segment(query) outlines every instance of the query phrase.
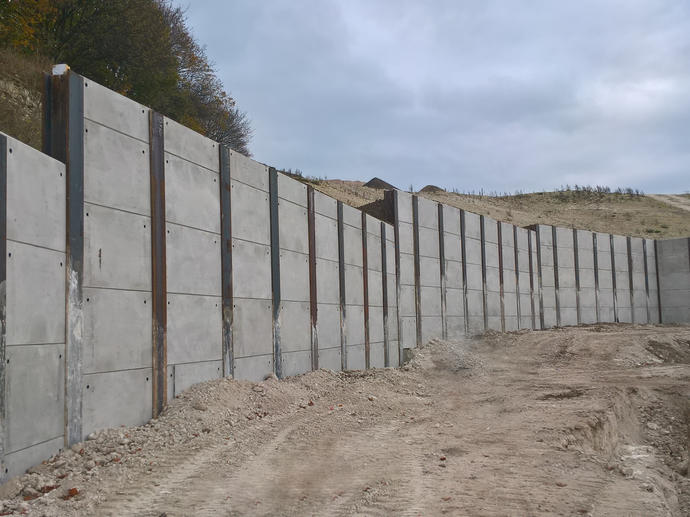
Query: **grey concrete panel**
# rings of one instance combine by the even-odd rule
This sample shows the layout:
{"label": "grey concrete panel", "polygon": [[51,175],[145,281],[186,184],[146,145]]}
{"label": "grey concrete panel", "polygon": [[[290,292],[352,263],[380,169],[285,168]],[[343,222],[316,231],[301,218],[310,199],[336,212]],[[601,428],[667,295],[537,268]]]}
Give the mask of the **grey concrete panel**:
{"label": "grey concrete panel", "polygon": [[393,367],[397,367],[401,365],[400,356],[399,342],[396,340],[389,340],[389,366]]}
{"label": "grey concrete panel", "polygon": [[419,227],[419,252],[421,257],[430,257],[439,258],[439,233],[437,229],[431,229],[423,227]]}
{"label": "grey concrete panel", "polygon": [[487,320],[488,328],[492,330],[501,331],[502,327],[501,318],[500,316],[488,316]]}
{"label": "grey concrete panel", "polygon": [[557,245],[560,248],[566,248],[573,249],[573,230],[568,228],[556,227],[556,231]]}
{"label": "grey concrete panel", "polygon": [[565,307],[561,307],[561,326],[568,326],[577,325],[577,312],[576,308]]}
{"label": "grey concrete panel", "polygon": [[405,316],[413,316],[417,313],[415,311],[414,286],[401,286],[401,293],[399,303],[399,309],[400,315]]}
{"label": "grey concrete panel", "polygon": [[280,278],[281,298],[284,300],[297,301],[309,301],[309,256],[303,254],[285,250],[280,250],[280,265],[281,271]]}
{"label": "grey concrete panel", "polygon": [[558,246],[558,267],[560,268],[572,270],[574,267],[574,252],[571,244],[570,248],[566,246],[561,246],[559,241]]}
{"label": "grey concrete panel", "polygon": [[486,292],[486,303],[487,313],[489,317],[498,317],[500,323],[501,311],[501,305],[500,294],[496,292]]}
{"label": "grey concrete panel", "polygon": [[311,337],[310,306],[309,302],[287,301],[281,302],[280,328],[281,346],[282,352],[291,352],[307,350],[311,350]]}
{"label": "grey concrete panel", "polygon": [[84,372],[88,373],[152,367],[152,334],[151,293],[139,291],[116,290],[96,288],[84,288],[83,295],[84,336],[82,356]]}
{"label": "grey concrete panel", "polygon": [[461,238],[457,235],[446,232],[444,232],[444,256],[446,260],[454,260],[460,262],[462,261]]}
{"label": "grey concrete panel", "polygon": [[475,316],[470,316],[468,319],[468,329],[470,334],[476,334],[480,333],[484,331],[484,324],[483,317]]}
{"label": "grey concrete panel", "polygon": [[344,238],[345,255],[344,258],[345,264],[357,266],[363,266],[362,236],[361,229],[357,229],[349,226],[344,226],[343,234]]}
{"label": "grey concrete panel", "polygon": [[342,370],[341,369],[342,362],[341,357],[341,348],[335,348],[323,349],[319,348],[319,367],[322,369],[328,369],[336,371]]}
{"label": "grey concrete panel", "polygon": [[499,222],[501,229],[501,243],[504,247],[508,247],[513,248],[514,244],[513,225],[508,223],[503,222]]}
{"label": "grey concrete panel", "polygon": [[262,244],[270,244],[270,226],[268,193],[232,180],[231,185],[231,193],[232,213],[231,211],[233,237]]}
{"label": "grey concrete panel", "polygon": [[191,294],[202,294],[214,296],[221,296],[221,267],[220,238],[214,234],[173,224],[167,222],[167,287],[169,292]]}
{"label": "grey concrete panel", "polygon": [[280,248],[307,254],[309,253],[308,232],[307,209],[285,200],[279,202],[279,216],[280,222],[279,226],[280,238]]}
{"label": "grey concrete panel", "polygon": [[483,295],[481,291],[471,290],[467,290],[467,297],[468,315],[471,317],[478,317],[483,319]]}
{"label": "grey concrete panel", "polygon": [[583,307],[585,308],[581,308],[581,324],[590,324],[597,323],[597,318],[596,309],[588,307]]}
{"label": "grey concrete panel", "polygon": [[361,267],[345,265],[346,301],[347,305],[362,305],[364,302],[363,287],[363,271]]}
{"label": "grey concrete panel", "polygon": [[269,375],[273,373],[273,355],[263,355],[261,356],[243,357],[234,359],[234,378],[241,380],[247,380],[255,382],[259,382],[263,380]]}
{"label": "grey concrete panel", "polygon": [[138,290],[151,290],[151,248],[150,244],[151,230],[149,217],[89,204],[85,204],[84,241],[84,286],[93,287],[105,287]]}
{"label": "grey concrete panel", "polygon": [[382,286],[383,282],[382,273],[370,270],[368,273],[368,299],[370,307],[383,307],[383,295]]}
{"label": "grey concrete panel", "polygon": [[283,352],[282,357],[283,372],[285,376],[292,376],[302,374],[311,371],[311,351],[299,351],[297,352]]}
{"label": "grey concrete panel", "polygon": [[348,205],[343,204],[343,220],[344,224],[348,225],[361,230],[362,224],[362,220],[361,219],[362,215],[361,211]]}
{"label": "grey concrete panel", "polygon": [[233,284],[234,296],[240,298],[258,298],[271,299],[272,295],[271,278],[271,264],[270,247],[265,245],[233,239],[232,249],[233,257]]}
{"label": "grey concrete panel", "polygon": [[400,191],[396,191],[395,195],[398,199],[397,206],[398,204],[398,218],[400,222],[412,223],[412,195],[408,193]]}
{"label": "grey concrete panel", "polygon": [[462,289],[462,265],[460,262],[452,261],[445,261],[445,267],[446,287],[449,289],[455,288],[458,289]]}
{"label": "grey concrete panel", "polygon": [[85,201],[133,212],[143,215],[150,215],[150,167],[149,144],[95,123],[85,121],[84,156],[84,197]]}
{"label": "grey concrete panel", "polygon": [[264,192],[268,192],[269,188],[269,174],[268,167],[237,152],[231,150],[230,155],[230,166],[232,179],[256,188]]}
{"label": "grey concrete panel", "polygon": [[83,375],[83,416],[82,439],[94,431],[110,427],[142,425],[152,417],[152,394],[151,380],[152,370],[147,368],[132,370],[89,374]]}
{"label": "grey concrete panel", "polygon": [[8,452],[4,458],[4,463],[6,470],[6,474],[7,479],[23,474],[29,468],[40,463],[62,451],[64,446],[64,436],[60,436],[51,440],[34,445],[31,447],[14,452]]}
{"label": "grey concrete panel", "polygon": [[367,268],[371,271],[382,272],[381,244],[381,237],[370,234],[372,233],[367,233]]}
{"label": "grey concrete panel", "polygon": [[316,213],[315,220],[316,254],[317,258],[323,258],[338,262],[338,242],[337,221]]}
{"label": "grey concrete panel", "polygon": [[217,174],[197,165],[166,153],[165,178],[165,215],[167,221],[197,228],[216,233],[220,233],[220,199],[219,178]]}
{"label": "grey concrete panel", "polygon": [[477,290],[481,291],[483,284],[481,266],[474,264],[470,264],[468,263],[466,267],[467,277],[467,290]]}
{"label": "grey concrete panel", "polygon": [[467,238],[465,243],[466,257],[467,265],[472,264],[481,265],[482,261],[481,254],[482,256],[481,245],[480,240],[472,239]]}
{"label": "grey concrete panel", "polygon": [[418,219],[420,228],[438,229],[438,203],[418,195]]}
{"label": "grey concrete panel", "polygon": [[36,444],[56,438],[64,433],[64,404],[63,400],[64,388],[64,344],[33,346],[13,346],[7,348],[6,381],[5,389],[6,417],[6,427],[5,444],[7,452],[14,452]]}
{"label": "grey concrete panel", "polygon": [[464,337],[465,331],[464,317],[460,316],[447,316],[448,339],[452,340],[455,339],[460,339]]}
{"label": "grey concrete panel", "polygon": [[618,322],[625,323],[632,323],[632,314],[630,306],[624,307],[618,307],[617,305]]}
{"label": "grey concrete panel", "polygon": [[318,339],[319,349],[336,348],[340,348],[341,344],[340,339],[340,307],[337,305],[331,305],[318,303],[318,321],[317,325],[318,331]]}
{"label": "grey concrete panel", "polygon": [[498,244],[498,229],[497,222],[495,219],[485,216],[484,219],[484,232],[485,242],[487,243]]}
{"label": "grey concrete panel", "polygon": [[362,344],[358,345],[354,345],[348,346],[347,357],[347,370],[362,370],[366,368],[365,353],[365,346]]}
{"label": "grey concrete panel", "polygon": [[317,259],[316,264],[317,298],[318,303],[324,303],[339,304],[339,267],[338,263],[325,260]]}
{"label": "grey concrete panel", "polygon": [[401,341],[404,348],[414,348],[416,345],[416,318],[413,316],[401,316]]}
{"label": "grey concrete panel", "polygon": [[12,153],[7,152],[7,219],[6,234],[8,239],[45,247],[59,251],[65,251],[65,226],[66,222],[65,199],[65,165],[38,152],[23,143],[8,137],[7,148],[12,149]]}
{"label": "grey concrete panel", "polygon": [[595,278],[593,269],[580,269],[579,274],[579,278],[581,290],[587,289],[589,288],[593,289],[595,286]]}
{"label": "grey concrete panel", "polygon": [[486,241],[484,245],[485,247],[485,263],[488,268],[499,268],[498,245],[492,242]]}
{"label": "grey concrete panel", "polygon": [[480,219],[480,215],[469,212],[464,212],[465,222],[465,235],[466,239],[470,238],[479,240],[481,238]]}
{"label": "grey concrete panel", "polygon": [[462,289],[446,289],[446,317],[459,316],[464,316],[464,295]]}
{"label": "grey concrete panel", "polygon": [[370,368],[381,368],[385,367],[385,359],[384,342],[372,342],[370,346]]}
{"label": "grey concrete panel", "polygon": [[381,220],[378,219],[368,214],[365,215],[366,221],[366,225],[367,233],[369,233],[380,239],[381,234],[380,230],[380,226]]}
{"label": "grey concrete panel", "polygon": [[215,361],[198,362],[182,364],[176,364],[174,367],[174,394],[175,396],[194,385],[199,383],[221,378],[222,376],[222,362],[219,360]]}
{"label": "grey concrete panel", "polygon": [[664,307],[662,299],[662,319],[663,323],[685,323],[690,321],[690,310],[686,307]]}
{"label": "grey concrete panel", "polygon": [[219,172],[219,155],[218,146],[216,142],[166,117],[165,119],[164,138],[164,145],[165,151],[171,153],[215,172]]}
{"label": "grey concrete panel", "polygon": [[421,256],[419,260],[420,268],[420,285],[427,286],[440,287],[440,266],[439,259]]}
{"label": "grey concrete panel", "polygon": [[280,199],[286,200],[296,204],[305,208],[307,207],[307,186],[303,183],[287,176],[282,173],[278,173],[277,177],[278,185],[278,194]]}
{"label": "grey concrete panel", "polygon": [[337,202],[335,199],[328,196],[318,191],[314,191],[314,205],[316,214],[326,216],[332,219],[337,219]]}
{"label": "grey concrete panel", "polygon": [[409,223],[400,223],[399,228],[399,248],[401,253],[405,253],[412,254],[414,249],[413,238],[413,226]]}
{"label": "grey concrete panel", "polygon": [[234,358],[263,355],[269,355],[273,353],[272,335],[272,309],[271,300],[241,299],[235,298],[233,305],[233,336]]}
{"label": "grey concrete panel", "polygon": [[6,345],[26,344],[57,343],[65,340],[65,280],[64,253],[15,242],[8,241],[6,263]]}
{"label": "grey concrete panel", "polygon": [[382,307],[370,307],[369,312],[369,338],[371,343],[378,342],[383,342],[384,338],[383,333],[383,311]]}
{"label": "grey concrete panel", "polygon": [[529,247],[529,239],[528,235],[533,232],[524,228],[518,227],[517,230],[517,248],[522,251],[528,252],[529,250],[528,245]]}
{"label": "grey concrete panel", "polygon": [[504,293],[504,312],[505,316],[517,316],[517,295],[514,293]]}
{"label": "grey concrete panel", "polygon": [[415,285],[414,264],[414,255],[402,254],[400,256],[400,285]]}
{"label": "grey concrete panel", "polygon": [[84,117],[139,139],[145,142],[149,142],[149,108],[144,106],[92,81],[84,79]]}
{"label": "grey concrete panel", "polygon": [[364,311],[362,306],[347,306],[346,311],[346,319],[347,341],[347,346],[364,344],[365,340],[364,329]]}
{"label": "grey concrete panel", "polygon": [[517,316],[505,316],[504,320],[504,324],[505,330],[506,332],[518,330],[519,326],[518,320]]}
{"label": "grey concrete panel", "polygon": [[500,293],[500,282],[499,269],[496,267],[486,267],[486,286],[488,292]]}
{"label": "grey concrete panel", "polygon": [[177,294],[168,294],[168,310],[167,356],[169,364],[185,363],[220,360],[222,356],[222,301],[220,297]]}
{"label": "grey concrete panel", "polygon": [[460,209],[446,205],[442,205],[443,213],[443,223],[444,231],[448,233],[459,237],[461,232],[460,217]]}
{"label": "grey concrete panel", "polygon": [[421,314],[425,316],[441,316],[441,292],[439,287],[427,287],[423,286],[420,288],[421,308]]}

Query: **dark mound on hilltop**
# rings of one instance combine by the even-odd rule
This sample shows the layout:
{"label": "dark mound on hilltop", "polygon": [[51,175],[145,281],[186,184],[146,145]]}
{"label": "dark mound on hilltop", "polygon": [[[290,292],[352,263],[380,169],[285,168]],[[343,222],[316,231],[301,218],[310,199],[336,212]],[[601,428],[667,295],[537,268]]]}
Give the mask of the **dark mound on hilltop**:
{"label": "dark mound on hilltop", "polygon": [[368,182],[363,185],[366,187],[377,189],[388,190],[397,190],[397,188],[385,181],[377,177],[374,177]]}
{"label": "dark mound on hilltop", "polygon": [[430,193],[445,192],[445,189],[443,189],[437,186],[433,185],[428,185],[424,187],[423,187],[420,192]]}

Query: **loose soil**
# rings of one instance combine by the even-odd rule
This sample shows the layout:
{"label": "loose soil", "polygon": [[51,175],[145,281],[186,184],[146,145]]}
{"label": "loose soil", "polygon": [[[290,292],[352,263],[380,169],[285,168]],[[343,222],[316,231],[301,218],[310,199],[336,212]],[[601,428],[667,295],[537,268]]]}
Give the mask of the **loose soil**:
{"label": "loose soil", "polygon": [[690,481],[687,476],[690,405],[690,327],[598,325],[587,327],[495,334],[454,342],[435,341],[416,351],[413,360],[403,368],[350,372],[318,371],[282,381],[271,379],[258,384],[223,379],[195,386],[174,400],[162,417],[142,427],[111,429],[100,433],[3,486],[2,513],[55,516],[96,515],[132,516],[347,515],[662,515],[690,515]]}

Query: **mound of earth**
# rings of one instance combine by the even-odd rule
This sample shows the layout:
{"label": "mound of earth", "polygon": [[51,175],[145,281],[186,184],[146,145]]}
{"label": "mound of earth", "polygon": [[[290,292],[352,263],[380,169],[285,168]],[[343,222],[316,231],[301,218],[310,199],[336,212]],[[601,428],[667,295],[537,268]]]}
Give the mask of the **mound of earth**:
{"label": "mound of earth", "polygon": [[374,177],[362,186],[376,189],[387,190],[397,190],[397,188],[385,181],[377,177]]}

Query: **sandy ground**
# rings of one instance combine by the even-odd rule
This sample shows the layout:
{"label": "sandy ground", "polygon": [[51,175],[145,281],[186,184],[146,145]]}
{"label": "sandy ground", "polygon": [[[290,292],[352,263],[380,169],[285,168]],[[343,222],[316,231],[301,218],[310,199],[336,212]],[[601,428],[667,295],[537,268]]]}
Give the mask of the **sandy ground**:
{"label": "sandy ground", "polygon": [[650,197],[669,204],[675,207],[680,208],[687,211],[690,211],[690,198],[685,196],[679,195],[655,194],[657,195],[650,195]]}
{"label": "sandy ground", "polygon": [[305,515],[690,515],[690,481],[687,476],[690,405],[690,327],[596,326],[486,336],[452,343],[433,342],[417,352],[411,363],[400,369],[337,373],[323,370],[283,381],[270,379],[259,384],[222,380],[199,385],[178,397],[160,419],[140,428],[121,428],[103,432],[2,487],[2,515],[24,513],[37,516],[106,515],[126,516]]}

